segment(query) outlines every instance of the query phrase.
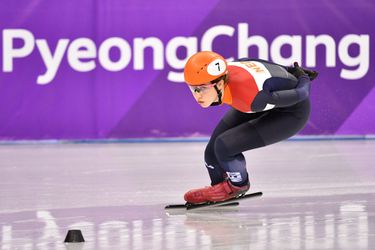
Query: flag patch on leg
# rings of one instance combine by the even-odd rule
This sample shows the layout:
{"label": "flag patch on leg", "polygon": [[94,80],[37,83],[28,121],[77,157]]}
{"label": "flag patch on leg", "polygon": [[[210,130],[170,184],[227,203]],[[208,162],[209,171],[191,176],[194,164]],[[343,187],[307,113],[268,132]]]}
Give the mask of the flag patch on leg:
{"label": "flag patch on leg", "polygon": [[235,183],[233,182],[240,182],[242,181],[242,177],[240,173],[241,172],[226,172],[228,176],[228,177],[231,181],[231,182]]}

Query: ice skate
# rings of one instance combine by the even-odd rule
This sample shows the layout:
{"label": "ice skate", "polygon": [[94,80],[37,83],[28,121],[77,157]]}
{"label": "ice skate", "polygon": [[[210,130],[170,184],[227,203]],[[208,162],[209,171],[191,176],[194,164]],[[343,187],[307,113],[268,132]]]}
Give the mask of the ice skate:
{"label": "ice skate", "polygon": [[237,197],[244,194],[248,191],[250,187],[250,183],[240,187],[235,186],[228,180],[227,180],[215,185],[207,187],[196,189],[191,190],[184,194],[184,199],[189,203],[196,204],[208,202],[215,202],[224,201],[233,198]]}

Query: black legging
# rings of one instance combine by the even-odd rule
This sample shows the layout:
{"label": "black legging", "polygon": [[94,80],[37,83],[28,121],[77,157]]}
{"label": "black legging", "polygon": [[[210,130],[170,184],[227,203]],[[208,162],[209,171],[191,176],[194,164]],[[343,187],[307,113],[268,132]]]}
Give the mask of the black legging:
{"label": "black legging", "polygon": [[261,147],[284,140],[294,135],[304,127],[308,119],[310,112],[310,101],[308,99],[289,107],[283,108],[275,108],[267,111],[256,113],[243,113],[234,109],[229,110],[221,120],[213,132],[205,151],[205,161],[211,180],[211,184],[214,185],[223,181],[228,174],[231,181],[234,185],[242,186],[248,182],[248,176],[245,159],[242,152]]}

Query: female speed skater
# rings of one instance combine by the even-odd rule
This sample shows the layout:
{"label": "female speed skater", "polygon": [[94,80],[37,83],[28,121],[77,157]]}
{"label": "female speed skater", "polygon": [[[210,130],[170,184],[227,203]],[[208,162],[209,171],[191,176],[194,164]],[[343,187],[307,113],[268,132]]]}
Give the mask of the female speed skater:
{"label": "female speed skater", "polygon": [[309,98],[310,82],[315,79],[318,73],[314,71],[303,69],[296,63],[291,67],[282,66],[274,63],[258,59],[243,58],[233,62],[228,62],[219,54],[209,51],[203,51],[195,54],[188,59],[184,69],[184,77],[196,101],[204,108],[211,106],[225,104],[231,106],[214,130],[204,152],[205,164],[211,180],[211,186],[191,190],[184,194],[184,199],[189,203],[198,203],[222,201],[239,196],[247,192],[250,187],[249,177],[243,152],[282,141],[294,135],[304,127],[309,117],[310,111],[310,102]]}

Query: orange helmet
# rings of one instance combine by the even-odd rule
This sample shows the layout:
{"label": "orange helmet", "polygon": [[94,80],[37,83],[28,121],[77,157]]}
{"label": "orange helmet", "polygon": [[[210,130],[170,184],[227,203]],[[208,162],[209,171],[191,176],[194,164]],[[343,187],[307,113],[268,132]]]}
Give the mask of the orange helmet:
{"label": "orange helmet", "polygon": [[202,51],[195,54],[189,58],[185,66],[184,71],[184,75],[185,81],[190,85],[196,86],[211,82],[212,81],[227,73],[227,63],[224,58],[220,55],[214,52],[208,51]]}

